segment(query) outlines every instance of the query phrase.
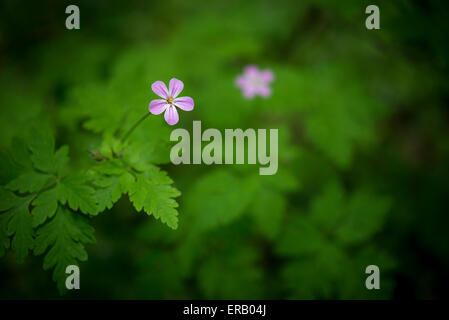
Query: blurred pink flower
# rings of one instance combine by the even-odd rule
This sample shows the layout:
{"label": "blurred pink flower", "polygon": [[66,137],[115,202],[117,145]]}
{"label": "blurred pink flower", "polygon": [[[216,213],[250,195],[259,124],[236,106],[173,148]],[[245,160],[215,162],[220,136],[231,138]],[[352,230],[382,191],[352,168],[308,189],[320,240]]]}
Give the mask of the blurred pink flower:
{"label": "blurred pink flower", "polygon": [[248,65],[250,66],[245,67],[243,75],[238,76],[236,79],[236,84],[242,91],[244,98],[250,99],[258,95],[265,98],[269,97],[271,94],[271,89],[269,85],[274,80],[274,76],[271,70],[259,70],[257,66],[253,65]]}
{"label": "blurred pink flower", "polygon": [[183,82],[175,78],[172,78],[169,83],[169,87],[168,91],[165,84],[161,81],[157,81],[152,84],[152,89],[154,93],[164,99],[156,99],[151,101],[149,107],[149,111],[153,114],[158,115],[165,111],[164,116],[166,122],[170,125],[175,125],[179,120],[179,116],[176,108],[179,108],[185,111],[189,111],[193,110],[194,106],[194,100],[190,97],[178,97],[182,90],[184,86]]}

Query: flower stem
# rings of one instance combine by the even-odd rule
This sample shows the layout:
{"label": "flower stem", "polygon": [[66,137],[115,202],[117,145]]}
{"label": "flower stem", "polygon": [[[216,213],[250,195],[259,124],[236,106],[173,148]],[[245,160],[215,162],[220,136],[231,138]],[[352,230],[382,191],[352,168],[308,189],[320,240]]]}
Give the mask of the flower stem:
{"label": "flower stem", "polygon": [[146,113],[132,126],[120,140],[122,143],[126,141],[126,140],[132,132],[136,129],[138,125],[146,119],[150,114],[149,112],[147,113]]}

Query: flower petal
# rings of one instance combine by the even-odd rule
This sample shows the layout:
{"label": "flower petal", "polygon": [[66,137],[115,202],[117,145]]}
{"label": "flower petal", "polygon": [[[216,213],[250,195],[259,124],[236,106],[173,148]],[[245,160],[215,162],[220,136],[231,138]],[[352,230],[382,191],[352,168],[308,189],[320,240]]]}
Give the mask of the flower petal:
{"label": "flower petal", "polygon": [[258,91],[260,95],[261,96],[265,98],[269,97],[271,95],[271,91],[272,92],[270,87],[268,86],[261,86],[258,90]]}
{"label": "flower petal", "polygon": [[166,121],[169,125],[173,125],[177,123],[179,120],[179,116],[175,106],[169,106],[166,110],[164,116],[164,117]]}
{"label": "flower petal", "polygon": [[156,94],[162,98],[167,98],[168,96],[168,91],[166,85],[161,81],[157,81],[152,84],[152,89]]}
{"label": "flower petal", "polygon": [[274,76],[272,72],[269,70],[265,70],[261,72],[260,75],[261,80],[265,82],[272,82],[274,80]]}
{"label": "flower petal", "polygon": [[247,99],[251,99],[255,96],[256,92],[253,87],[249,86],[248,86],[244,88],[243,89],[243,96]]}
{"label": "flower petal", "polygon": [[169,105],[166,101],[165,99],[156,99],[151,101],[149,107],[149,111],[153,114],[157,115],[163,112]]}
{"label": "flower petal", "polygon": [[180,97],[175,99],[174,102],[175,106],[185,111],[189,111],[193,110],[194,106],[194,102],[192,98],[190,97],[184,96],[186,97]]}
{"label": "flower petal", "polygon": [[170,95],[174,98],[176,98],[180,93],[183,89],[184,85],[182,81],[175,78],[172,78],[169,83],[169,89]]}
{"label": "flower petal", "polygon": [[236,86],[240,88],[244,88],[246,85],[247,81],[246,77],[242,76],[238,76],[235,81]]}
{"label": "flower petal", "polygon": [[245,67],[244,71],[245,75],[253,75],[257,74],[259,70],[257,66],[253,65],[249,65]]}

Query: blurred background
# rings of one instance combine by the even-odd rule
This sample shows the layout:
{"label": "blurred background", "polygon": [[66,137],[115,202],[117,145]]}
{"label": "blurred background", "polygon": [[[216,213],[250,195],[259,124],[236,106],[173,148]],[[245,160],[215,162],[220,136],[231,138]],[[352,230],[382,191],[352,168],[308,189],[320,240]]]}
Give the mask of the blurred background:
{"label": "blurred background", "polygon": [[[149,102],[156,97],[149,86],[157,80],[181,79],[185,85],[183,93],[195,99],[195,110],[181,113],[178,126],[191,131],[193,120],[201,120],[204,128],[279,128],[279,169],[275,176],[258,176],[258,165],[226,166],[172,165],[169,160],[169,148],[144,145],[155,135],[167,142],[171,129],[160,116],[152,116],[136,131],[134,137],[148,152],[148,160],[167,171],[179,191],[179,229],[173,230],[146,214],[136,212],[125,195],[111,209],[89,220],[95,231],[96,244],[87,245],[88,260],[81,263],[81,289],[60,295],[49,271],[42,270],[43,256],[28,256],[24,263],[18,263],[10,251],[0,259],[0,298],[175,299],[434,299],[447,297],[449,255],[448,226],[449,173],[448,80],[449,62],[449,6],[447,1],[402,0],[398,1],[234,1],[47,1],[31,2],[4,0],[0,1],[0,146],[2,150],[0,184],[5,184],[12,178],[5,156],[13,138],[22,136],[32,125],[50,125],[55,132],[57,145],[69,145],[71,170],[85,169],[94,161],[89,155],[111,131],[133,122],[147,112]],[[233,82],[249,63],[274,72],[273,95],[267,99],[245,100]],[[65,29],[65,7],[72,3],[80,7],[81,30]],[[365,267],[372,264],[380,267],[381,291],[365,289]],[[365,29],[365,7],[373,3],[380,7],[380,30]]]}

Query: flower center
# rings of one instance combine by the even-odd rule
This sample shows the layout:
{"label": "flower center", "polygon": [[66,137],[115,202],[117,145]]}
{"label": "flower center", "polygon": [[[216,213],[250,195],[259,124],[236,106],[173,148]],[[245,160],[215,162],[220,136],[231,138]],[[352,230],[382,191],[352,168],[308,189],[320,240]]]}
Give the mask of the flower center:
{"label": "flower center", "polygon": [[171,104],[173,103],[174,99],[171,97],[170,96],[167,100],[168,103]]}
{"label": "flower center", "polygon": [[257,87],[263,84],[262,80],[258,77],[251,77],[249,81],[253,87],[254,86]]}

